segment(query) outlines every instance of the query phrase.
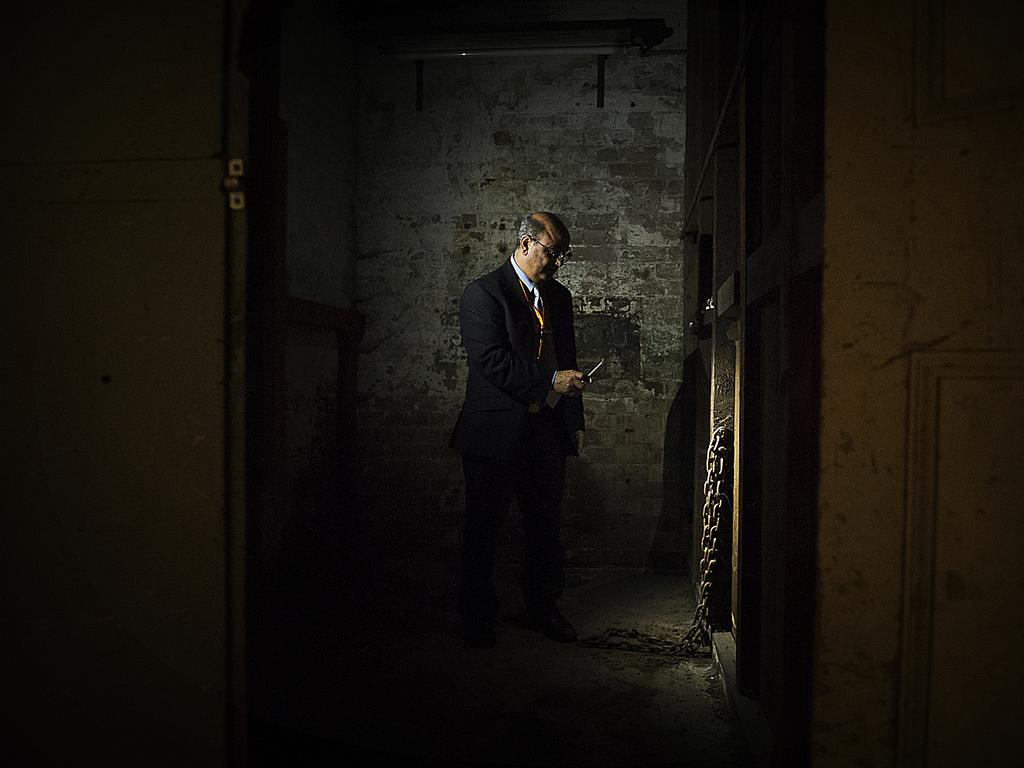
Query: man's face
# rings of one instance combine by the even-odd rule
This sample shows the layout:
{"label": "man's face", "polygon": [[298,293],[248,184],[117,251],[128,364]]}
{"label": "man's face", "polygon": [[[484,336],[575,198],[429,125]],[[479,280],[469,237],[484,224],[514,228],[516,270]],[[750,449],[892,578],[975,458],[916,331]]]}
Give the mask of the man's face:
{"label": "man's face", "polygon": [[523,240],[525,251],[523,269],[534,282],[541,283],[553,277],[557,272],[560,266],[558,257],[569,249],[568,239],[560,237],[548,229],[535,237],[526,236]]}

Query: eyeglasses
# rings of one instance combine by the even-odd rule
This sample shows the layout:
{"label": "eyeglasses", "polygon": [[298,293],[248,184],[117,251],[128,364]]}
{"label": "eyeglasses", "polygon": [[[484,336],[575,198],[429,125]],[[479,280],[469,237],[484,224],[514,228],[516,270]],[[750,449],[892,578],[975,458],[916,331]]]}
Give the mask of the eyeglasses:
{"label": "eyeglasses", "polygon": [[552,260],[556,262],[560,266],[569,261],[573,257],[573,252],[571,247],[564,252],[558,251],[546,245],[533,236],[529,236],[531,240],[540,246]]}

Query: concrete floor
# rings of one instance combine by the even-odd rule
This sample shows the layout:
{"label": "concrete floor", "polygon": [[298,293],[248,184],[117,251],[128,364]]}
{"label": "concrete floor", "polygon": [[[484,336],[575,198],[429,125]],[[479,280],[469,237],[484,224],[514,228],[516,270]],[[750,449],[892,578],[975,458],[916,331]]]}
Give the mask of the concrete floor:
{"label": "concrete floor", "polygon": [[[432,578],[409,570],[404,594],[425,597],[415,609],[373,601],[381,610],[317,622],[290,621],[283,613],[276,632],[264,632],[260,653],[263,659],[254,678],[253,763],[272,765],[338,765],[358,759],[369,765],[449,766],[716,767],[748,765],[739,732],[723,690],[718,669],[710,659],[681,659],[648,653],[556,643],[522,627],[516,578],[507,572],[499,581],[503,610],[498,626],[498,646],[490,650],[469,649],[461,642],[449,584],[439,590],[426,587]],[[634,628],[656,636],[673,637],[689,625],[693,607],[686,578],[648,573],[571,574],[561,608],[583,638],[601,635],[608,627]],[[302,600],[292,606],[295,618],[303,614]]]}

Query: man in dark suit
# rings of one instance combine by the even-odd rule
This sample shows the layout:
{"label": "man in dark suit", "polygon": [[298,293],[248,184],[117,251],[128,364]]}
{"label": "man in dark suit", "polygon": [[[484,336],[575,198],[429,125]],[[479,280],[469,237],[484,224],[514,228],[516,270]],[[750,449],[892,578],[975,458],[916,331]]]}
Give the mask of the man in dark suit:
{"label": "man in dark suit", "polygon": [[494,619],[499,609],[492,578],[499,531],[513,496],[522,512],[525,557],[522,587],[530,626],[561,642],[575,641],[575,630],[556,608],[563,584],[560,519],[567,455],[578,455],[584,444],[584,420],[581,394],[587,382],[578,369],[571,293],[553,278],[562,264],[571,258],[569,231],[554,213],[540,212],[529,215],[520,225],[515,252],[502,266],[470,283],[462,297],[460,325],[469,368],[465,399],[451,442],[462,455],[466,493],[459,604],[464,640],[473,647],[492,647],[496,641]]}

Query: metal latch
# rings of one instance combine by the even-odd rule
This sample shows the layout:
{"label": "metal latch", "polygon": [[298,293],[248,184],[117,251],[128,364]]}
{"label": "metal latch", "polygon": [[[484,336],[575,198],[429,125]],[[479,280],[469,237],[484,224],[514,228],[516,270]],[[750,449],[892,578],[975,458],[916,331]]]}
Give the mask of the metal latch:
{"label": "metal latch", "polygon": [[222,187],[228,194],[228,202],[230,210],[244,210],[246,206],[244,189],[241,187],[244,180],[244,164],[242,158],[232,158],[228,160],[227,173],[222,182]]}

